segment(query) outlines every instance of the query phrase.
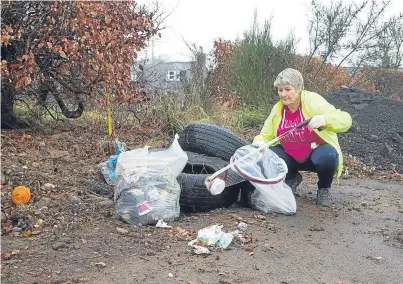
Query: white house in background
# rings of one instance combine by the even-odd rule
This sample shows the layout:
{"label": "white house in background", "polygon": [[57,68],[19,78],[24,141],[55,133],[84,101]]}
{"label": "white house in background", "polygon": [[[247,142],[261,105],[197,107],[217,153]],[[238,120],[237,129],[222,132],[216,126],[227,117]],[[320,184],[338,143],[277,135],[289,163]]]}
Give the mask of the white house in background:
{"label": "white house in background", "polygon": [[194,64],[194,61],[182,62],[177,61],[173,62],[166,62],[158,60],[153,61],[142,64],[136,64],[132,66],[132,81],[143,82],[145,86],[145,90],[148,96],[153,97],[163,92],[171,91],[182,92],[192,79],[192,72]]}

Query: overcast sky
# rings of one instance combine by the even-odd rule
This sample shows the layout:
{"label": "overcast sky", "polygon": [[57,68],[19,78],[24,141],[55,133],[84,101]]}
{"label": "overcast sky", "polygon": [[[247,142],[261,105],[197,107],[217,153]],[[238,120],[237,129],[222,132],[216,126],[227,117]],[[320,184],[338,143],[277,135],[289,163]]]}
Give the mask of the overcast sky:
{"label": "overcast sky", "polygon": [[[169,61],[183,60],[187,62],[190,58],[190,53],[183,40],[196,43],[198,46],[202,46],[205,52],[211,51],[214,40],[220,37],[230,41],[242,36],[243,32],[251,27],[254,11],[258,11],[259,24],[272,17],[272,32],[274,40],[279,40],[287,36],[288,32],[292,30],[300,41],[296,52],[305,53],[309,50],[307,23],[306,18],[310,9],[310,0],[215,0],[159,0],[165,11],[173,13],[165,20],[166,29],[162,31],[162,38],[154,40],[154,57],[161,57]],[[403,11],[403,0],[392,0],[386,15],[393,15]],[[143,4],[150,4],[153,0],[139,0]],[[151,47],[147,49],[147,56],[151,57],[152,51]],[[322,0],[322,2],[330,2],[330,0]]]}

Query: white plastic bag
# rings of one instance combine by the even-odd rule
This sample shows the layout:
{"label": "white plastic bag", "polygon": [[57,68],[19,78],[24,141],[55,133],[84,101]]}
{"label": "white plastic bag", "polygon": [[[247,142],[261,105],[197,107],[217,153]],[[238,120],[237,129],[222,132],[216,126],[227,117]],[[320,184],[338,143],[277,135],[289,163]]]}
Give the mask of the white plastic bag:
{"label": "white plastic bag", "polygon": [[161,219],[171,221],[178,217],[180,212],[179,202],[180,192],[180,186],[175,178],[181,173],[187,162],[187,154],[181,148],[177,141],[178,137],[176,134],[174,141],[168,149],[151,152],[146,147],[125,152],[119,155],[116,167],[116,182],[114,190],[114,198],[116,206],[116,212],[120,219],[128,223],[138,225],[155,224]]}
{"label": "white plastic bag", "polygon": [[152,168],[162,170],[166,168],[169,168],[174,176],[176,177],[181,173],[187,162],[187,154],[182,149],[179,144],[177,140],[180,137],[176,134],[173,142],[169,148],[165,150],[150,152],[147,145],[146,147],[124,152],[119,155],[116,167],[116,175],[128,175],[129,172],[134,171],[141,167],[148,167],[152,166]]}
{"label": "white plastic bag", "polygon": [[[285,163],[279,156],[269,149],[266,149],[258,152],[242,161],[238,164],[232,166],[232,169],[240,175],[248,180],[254,185],[256,189],[251,196],[251,202],[253,207],[266,213],[281,213],[291,215],[296,213],[296,201],[291,189],[284,181],[286,175],[288,171],[287,165]],[[257,149],[250,145],[247,145],[237,150],[232,159],[232,162],[244,156],[252,151]]]}

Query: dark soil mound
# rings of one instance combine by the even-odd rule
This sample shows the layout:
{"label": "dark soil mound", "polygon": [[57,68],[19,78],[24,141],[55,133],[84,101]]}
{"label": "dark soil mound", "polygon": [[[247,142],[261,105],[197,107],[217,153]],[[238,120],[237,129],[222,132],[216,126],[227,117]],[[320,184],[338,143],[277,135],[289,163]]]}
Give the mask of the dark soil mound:
{"label": "dark soil mound", "polygon": [[378,170],[395,170],[400,173],[403,173],[403,103],[401,102],[386,98],[381,95],[377,95],[365,92],[360,90],[348,88],[335,91],[324,97],[337,108],[349,112],[353,119],[353,125],[349,131],[345,133],[339,134],[340,144],[344,153],[358,157],[366,164],[375,166]]}

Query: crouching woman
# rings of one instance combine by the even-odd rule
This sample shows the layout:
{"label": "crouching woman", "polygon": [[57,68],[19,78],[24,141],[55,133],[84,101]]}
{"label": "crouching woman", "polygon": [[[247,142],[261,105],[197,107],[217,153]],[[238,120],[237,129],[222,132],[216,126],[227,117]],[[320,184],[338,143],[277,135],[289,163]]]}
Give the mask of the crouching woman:
{"label": "crouching woman", "polygon": [[294,69],[289,68],[282,71],[275,80],[274,85],[277,89],[280,99],[273,107],[259,135],[254,138],[253,144],[259,146],[272,140],[307,119],[312,118],[309,124],[282,138],[280,142],[269,148],[285,161],[288,167],[288,173],[285,181],[294,192],[303,179],[299,171],[305,171],[316,172],[318,178],[317,187],[318,185],[316,204],[323,206],[330,206],[332,202],[330,191],[335,173],[340,177],[343,167],[343,159],[341,150],[338,140],[337,134],[348,130],[352,124],[351,116],[346,112],[337,109],[317,93],[307,91],[303,89],[303,78],[301,73]]}

